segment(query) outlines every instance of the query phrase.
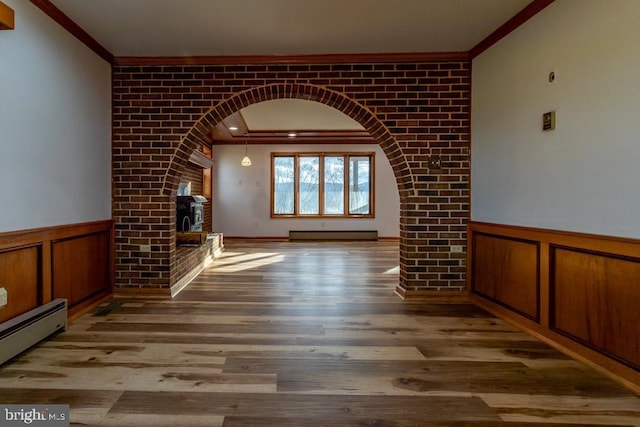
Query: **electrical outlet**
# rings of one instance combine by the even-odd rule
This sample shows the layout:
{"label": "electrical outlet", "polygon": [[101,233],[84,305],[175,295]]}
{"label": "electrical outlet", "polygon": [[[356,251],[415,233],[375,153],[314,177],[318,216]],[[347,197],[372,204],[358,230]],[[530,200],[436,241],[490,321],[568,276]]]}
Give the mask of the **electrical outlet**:
{"label": "electrical outlet", "polygon": [[7,290],[4,288],[0,288],[0,309],[8,304],[8,297]]}
{"label": "electrical outlet", "polygon": [[461,245],[451,245],[450,250],[451,248],[451,253],[462,253],[463,251],[463,246]]}
{"label": "electrical outlet", "polygon": [[442,169],[442,159],[440,156],[434,155],[428,157],[428,168],[431,169]]}

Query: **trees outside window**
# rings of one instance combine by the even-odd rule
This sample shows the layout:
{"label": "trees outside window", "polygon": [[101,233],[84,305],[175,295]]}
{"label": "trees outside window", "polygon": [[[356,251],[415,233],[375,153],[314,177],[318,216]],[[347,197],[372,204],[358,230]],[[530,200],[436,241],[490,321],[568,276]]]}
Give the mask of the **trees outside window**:
{"label": "trees outside window", "polygon": [[374,191],[374,153],[272,153],[272,217],[374,217],[373,195]]}

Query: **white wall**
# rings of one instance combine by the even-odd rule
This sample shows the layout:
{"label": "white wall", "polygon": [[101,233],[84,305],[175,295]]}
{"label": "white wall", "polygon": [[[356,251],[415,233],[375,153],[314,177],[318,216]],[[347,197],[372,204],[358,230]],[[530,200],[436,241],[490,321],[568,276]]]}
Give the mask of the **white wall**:
{"label": "white wall", "polygon": [[111,122],[111,86],[110,65],[99,57],[29,2],[24,0],[2,0],[15,11],[15,31],[0,31],[0,232],[107,219],[111,218],[110,156]]}
{"label": "white wall", "polygon": [[[252,167],[242,167],[240,163],[245,151],[245,146],[227,145],[214,146],[213,189],[213,211],[214,231],[223,233],[228,236],[257,237],[287,237],[289,230],[378,230],[380,237],[399,237],[399,194],[393,172],[385,154],[377,145],[346,145],[249,145],[248,152],[253,163]],[[328,218],[314,219],[295,218],[291,219],[270,219],[270,152],[375,152],[375,180],[376,184],[375,203],[375,219],[332,219]]]}
{"label": "white wall", "polygon": [[[558,0],[473,61],[472,126],[472,220],[619,236],[640,237],[640,61],[640,0]],[[557,111],[557,130],[543,133],[541,129],[541,114],[551,110]],[[553,68],[558,76],[555,84],[547,83],[547,74]]]}

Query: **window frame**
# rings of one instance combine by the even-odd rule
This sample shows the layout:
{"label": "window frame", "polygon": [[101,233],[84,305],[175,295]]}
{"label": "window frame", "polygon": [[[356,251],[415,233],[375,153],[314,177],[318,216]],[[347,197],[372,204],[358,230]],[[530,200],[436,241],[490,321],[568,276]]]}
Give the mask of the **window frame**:
{"label": "window frame", "polygon": [[[279,219],[280,218],[329,218],[352,219],[375,218],[375,152],[272,152],[270,156],[270,210],[271,218]],[[319,214],[299,214],[299,161],[300,157],[319,157]],[[349,214],[350,208],[349,202],[350,194],[349,182],[350,164],[350,157],[369,157],[370,161],[369,180],[369,213],[365,214]],[[275,213],[275,177],[274,173],[275,159],[279,157],[293,157],[294,161],[294,214],[279,214]],[[343,183],[344,187],[343,202],[344,210],[344,214],[328,214],[324,213],[325,207],[325,177],[324,173],[326,157],[344,157],[344,176]]]}
{"label": "window frame", "polygon": [[[203,196],[211,200],[212,196],[212,168],[203,169]],[[202,151],[205,156],[211,159],[212,157],[212,148],[207,145],[202,145]]]}

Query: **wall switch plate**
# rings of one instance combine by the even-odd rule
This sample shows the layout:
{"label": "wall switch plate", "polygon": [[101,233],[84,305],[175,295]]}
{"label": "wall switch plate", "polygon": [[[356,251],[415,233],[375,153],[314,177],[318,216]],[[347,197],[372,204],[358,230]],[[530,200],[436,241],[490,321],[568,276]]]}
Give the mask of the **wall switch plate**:
{"label": "wall switch plate", "polygon": [[542,119],[543,125],[542,130],[545,131],[555,130],[556,126],[556,116],[555,111],[549,111],[551,112],[544,113]]}
{"label": "wall switch plate", "polygon": [[452,253],[462,253],[463,251],[463,246],[461,245],[451,245],[451,247],[450,248]]}
{"label": "wall switch plate", "polygon": [[4,288],[0,288],[0,309],[8,304],[8,297],[7,290]]}

